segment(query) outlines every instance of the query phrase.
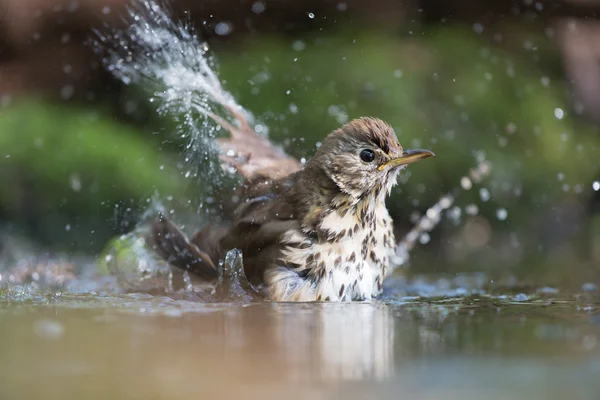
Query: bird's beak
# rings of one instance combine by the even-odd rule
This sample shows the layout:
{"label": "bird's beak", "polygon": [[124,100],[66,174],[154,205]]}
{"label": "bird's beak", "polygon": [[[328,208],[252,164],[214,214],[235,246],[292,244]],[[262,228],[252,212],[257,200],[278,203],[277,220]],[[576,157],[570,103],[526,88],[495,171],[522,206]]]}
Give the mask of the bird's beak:
{"label": "bird's beak", "polygon": [[427,158],[435,155],[434,153],[428,150],[418,149],[412,150],[404,150],[402,156],[391,160],[379,166],[377,170],[381,171],[389,167],[395,167],[410,164],[425,158]]}

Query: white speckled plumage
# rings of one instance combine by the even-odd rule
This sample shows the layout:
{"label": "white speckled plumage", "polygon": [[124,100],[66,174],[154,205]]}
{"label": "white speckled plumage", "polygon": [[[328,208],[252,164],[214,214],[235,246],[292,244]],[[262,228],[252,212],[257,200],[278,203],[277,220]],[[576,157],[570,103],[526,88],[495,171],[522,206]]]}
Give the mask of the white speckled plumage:
{"label": "white speckled plumage", "polygon": [[394,171],[388,178],[385,191],[365,199],[370,204],[354,204],[353,209],[369,209],[373,214],[369,221],[362,222],[358,212],[341,213],[337,210],[332,210],[323,218],[318,227],[319,231],[328,232],[333,240],[311,241],[309,235],[298,229],[286,232],[282,239],[283,249],[281,258],[291,264],[300,265],[300,270],[309,269],[308,275],[304,278],[300,278],[297,272],[285,267],[270,270],[265,279],[269,292],[269,297],[284,301],[345,301],[368,300],[381,294],[383,281],[394,266],[395,254],[395,243],[392,220],[385,205],[385,196],[395,184],[398,171]]}

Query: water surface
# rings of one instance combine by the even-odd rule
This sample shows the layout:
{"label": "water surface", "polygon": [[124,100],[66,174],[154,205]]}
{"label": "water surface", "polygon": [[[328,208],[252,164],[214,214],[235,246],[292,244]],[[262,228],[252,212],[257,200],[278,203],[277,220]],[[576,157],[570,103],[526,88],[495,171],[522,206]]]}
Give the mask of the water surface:
{"label": "water surface", "polygon": [[264,302],[209,303],[142,294],[71,294],[21,295],[13,291],[0,299],[0,399],[106,399],[129,398],[152,399],[226,398],[353,398],[498,399],[513,398],[544,399],[597,399],[600,392],[600,315],[596,312],[599,299],[592,294],[540,296],[479,296],[433,299],[418,297],[389,297],[381,301],[347,304],[279,304]]}

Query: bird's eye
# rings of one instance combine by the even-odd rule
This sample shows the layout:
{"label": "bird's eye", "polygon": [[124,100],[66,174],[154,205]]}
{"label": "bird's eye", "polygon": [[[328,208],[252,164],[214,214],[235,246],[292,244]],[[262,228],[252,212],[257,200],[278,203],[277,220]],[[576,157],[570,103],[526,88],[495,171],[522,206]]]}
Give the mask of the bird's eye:
{"label": "bird's eye", "polygon": [[368,163],[372,162],[375,158],[375,155],[373,151],[369,149],[365,149],[360,152],[360,156],[361,160]]}

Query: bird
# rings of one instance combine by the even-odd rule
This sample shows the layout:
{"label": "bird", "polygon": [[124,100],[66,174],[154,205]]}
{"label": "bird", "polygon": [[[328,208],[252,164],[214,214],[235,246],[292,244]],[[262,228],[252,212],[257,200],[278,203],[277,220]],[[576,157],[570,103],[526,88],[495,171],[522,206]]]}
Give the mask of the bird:
{"label": "bird", "polygon": [[237,249],[242,252],[244,273],[249,281],[261,290],[268,300],[279,302],[316,302],[363,301],[377,298],[383,292],[383,282],[395,265],[395,242],[392,219],[386,206],[386,199],[396,184],[399,173],[410,164],[435,155],[432,151],[422,149],[408,150],[403,149],[391,125],[377,118],[362,117],[353,120],[328,134],[312,158],[299,170],[271,180],[258,179],[247,183],[241,200],[235,208],[229,225],[208,225],[189,238],[171,221],[161,214],[153,221],[148,242],[158,255],[171,265],[189,271],[207,281],[216,281],[219,276],[218,262],[228,250]]}

